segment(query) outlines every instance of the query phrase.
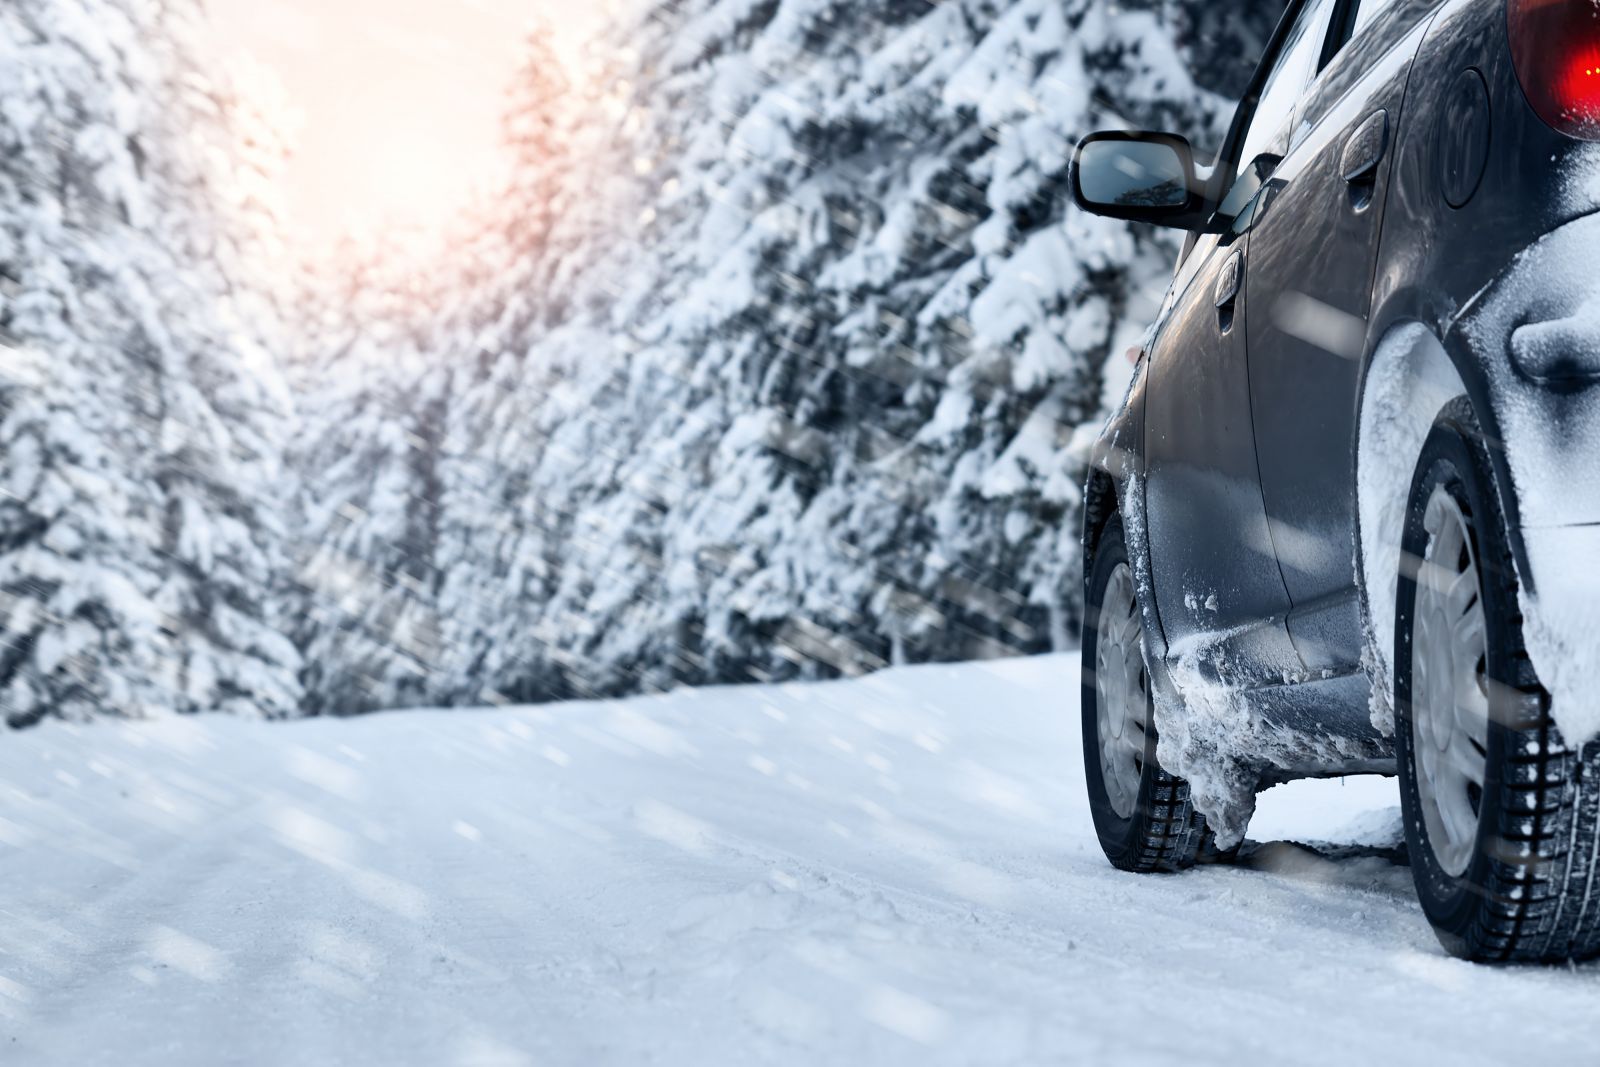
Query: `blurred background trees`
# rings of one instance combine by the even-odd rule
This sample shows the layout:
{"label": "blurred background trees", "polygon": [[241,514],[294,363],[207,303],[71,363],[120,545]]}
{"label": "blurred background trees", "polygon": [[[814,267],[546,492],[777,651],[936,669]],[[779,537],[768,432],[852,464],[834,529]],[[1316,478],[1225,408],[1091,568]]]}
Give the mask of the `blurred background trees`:
{"label": "blurred background trees", "polygon": [[245,259],[271,229],[267,205],[248,195],[272,153],[252,137],[253,120],[227,88],[200,77],[191,62],[199,12],[191,3],[19,0],[0,10],[0,401],[0,708],[12,724],[47,716],[221,709],[284,717],[301,708],[300,655],[286,635],[282,610],[296,521],[283,506],[288,479],[283,460],[292,407],[274,349],[282,339],[266,288],[249,286]]}
{"label": "blurred background trees", "polygon": [[1076,640],[1080,493],[1086,444],[1127,383],[1119,354],[1152,320],[1176,251],[1175,238],[1069,212],[1065,173],[1076,138],[1103,126],[1173,127],[1214,148],[1280,5],[1068,0],[653,0],[629,5],[580,57],[562,56],[536,25],[505,103],[506,178],[436,240],[396,235],[344,251],[334,267],[293,274],[276,239],[271,170],[283,151],[256,90],[239,78],[205,77],[192,0],[21,0],[0,15],[0,143],[0,702],[9,718],[222,707],[274,715],[627,693],[687,684],[836,676],[901,662],[1041,652]]}

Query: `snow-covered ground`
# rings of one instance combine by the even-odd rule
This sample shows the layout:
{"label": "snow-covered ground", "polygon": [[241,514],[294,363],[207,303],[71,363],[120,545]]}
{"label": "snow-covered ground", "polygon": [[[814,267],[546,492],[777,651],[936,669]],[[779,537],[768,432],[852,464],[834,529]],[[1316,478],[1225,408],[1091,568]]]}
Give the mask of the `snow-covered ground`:
{"label": "snow-covered ground", "polygon": [[[1113,872],[1098,853],[1081,788],[1075,660],[1053,659],[896,671],[848,684],[688,692],[654,700],[470,713],[411,713],[272,726],[218,717],[133,725],[45,726],[0,744],[0,1063],[19,1065],[782,1063],[1519,1062],[1593,1057],[1600,970],[1483,969],[1444,958],[1415,905],[1407,871],[1385,857],[1396,836],[1393,786],[1382,780],[1305,784],[1267,794],[1251,838],[1266,842],[1243,867],[1145,879]],[[1367,845],[1337,861],[1281,842],[1292,837]]]}

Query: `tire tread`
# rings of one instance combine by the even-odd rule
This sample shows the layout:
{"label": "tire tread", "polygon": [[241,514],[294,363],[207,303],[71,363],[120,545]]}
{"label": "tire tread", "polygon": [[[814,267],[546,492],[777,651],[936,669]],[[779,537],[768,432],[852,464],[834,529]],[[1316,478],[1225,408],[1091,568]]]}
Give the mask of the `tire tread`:
{"label": "tire tread", "polygon": [[[1463,956],[1489,962],[1563,962],[1600,957],[1600,886],[1595,878],[1600,861],[1600,740],[1575,749],[1566,743],[1551,715],[1551,698],[1538,679],[1524,640],[1524,619],[1519,611],[1509,611],[1497,631],[1510,678],[1502,679],[1496,717],[1507,732],[1498,785],[1486,878],[1476,888],[1482,899],[1466,929],[1442,938]],[[1520,604],[1517,570],[1501,514],[1473,516],[1484,583],[1496,582],[1498,603]],[[1442,420],[1465,440],[1484,472],[1489,469],[1485,440],[1469,410],[1448,410]]]}

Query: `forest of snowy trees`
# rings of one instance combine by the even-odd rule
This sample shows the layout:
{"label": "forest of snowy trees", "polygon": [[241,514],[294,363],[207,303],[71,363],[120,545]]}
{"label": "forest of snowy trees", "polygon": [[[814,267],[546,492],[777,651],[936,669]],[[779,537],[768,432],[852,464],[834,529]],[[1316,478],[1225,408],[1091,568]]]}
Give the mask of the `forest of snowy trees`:
{"label": "forest of snowy trees", "polygon": [[1074,640],[1082,453],[1100,413],[1121,394],[1120,353],[1149,321],[1175,252],[1170,237],[1068,212],[1064,178],[1075,138],[1102,125],[1178,128],[1211,147],[1279,6],[1180,0],[652,0],[632,4],[576,62],[559,60],[545,35],[531,33],[504,120],[508,179],[428,256],[366,247],[338,270],[288,276],[275,247],[270,172],[283,149],[244,93],[206,68],[194,39],[199,0],[13,0],[0,11],[0,703],[7,719],[221,709],[271,716],[628,693],[678,685],[850,674],[895,662],[1039,652]]}

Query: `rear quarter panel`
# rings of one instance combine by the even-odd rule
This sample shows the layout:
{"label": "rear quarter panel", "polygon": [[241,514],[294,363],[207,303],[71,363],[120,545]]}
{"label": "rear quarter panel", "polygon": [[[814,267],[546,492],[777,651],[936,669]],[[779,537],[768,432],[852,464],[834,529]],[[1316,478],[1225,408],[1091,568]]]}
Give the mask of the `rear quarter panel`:
{"label": "rear quarter panel", "polygon": [[[1487,331],[1474,321],[1486,296],[1521,254],[1551,231],[1600,209],[1600,181],[1585,177],[1598,174],[1596,146],[1561,136],[1544,124],[1526,103],[1509,51],[1505,0],[1448,0],[1438,9],[1414,68],[1402,117],[1396,167],[1376,275],[1367,357],[1397,331],[1418,323],[1438,339],[1454,364],[1484,426],[1494,440],[1503,441],[1507,396],[1497,388],[1509,366],[1507,333],[1514,322]],[[1461,121],[1460,109],[1451,109],[1450,93],[1465,70],[1481,75],[1488,94],[1488,152],[1482,178],[1466,205],[1452,207],[1443,193],[1447,126]],[[1496,448],[1497,476],[1513,530],[1521,525],[1520,506],[1503,448]]]}
{"label": "rear quarter panel", "polygon": [[[1433,22],[1409,87],[1390,208],[1375,289],[1364,402],[1382,391],[1371,384],[1401,369],[1407,381],[1420,381],[1424,363],[1445,360],[1484,429],[1522,586],[1524,628],[1536,669],[1553,698],[1553,714],[1568,739],[1592,736],[1600,727],[1600,705],[1592,698],[1592,665],[1600,656],[1600,521],[1600,255],[1600,145],[1564,137],[1548,127],[1529,107],[1511,59],[1505,0],[1446,0]],[[1487,98],[1488,151],[1481,182],[1468,202],[1453,207],[1442,191],[1450,132],[1461,120],[1448,92],[1469,69],[1482,78]],[[1577,371],[1558,381],[1528,373],[1526,360],[1512,357],[1531,329],[1565,321],[1577,327],[1555,331]],[[1382,612],[1380,587],[1369,572],[1367,600]],[[1370,352],[1403,353],[1401,364],[1380,356],[1375,374]],[[1362,485],[1363,525],[1374,493]]]}

